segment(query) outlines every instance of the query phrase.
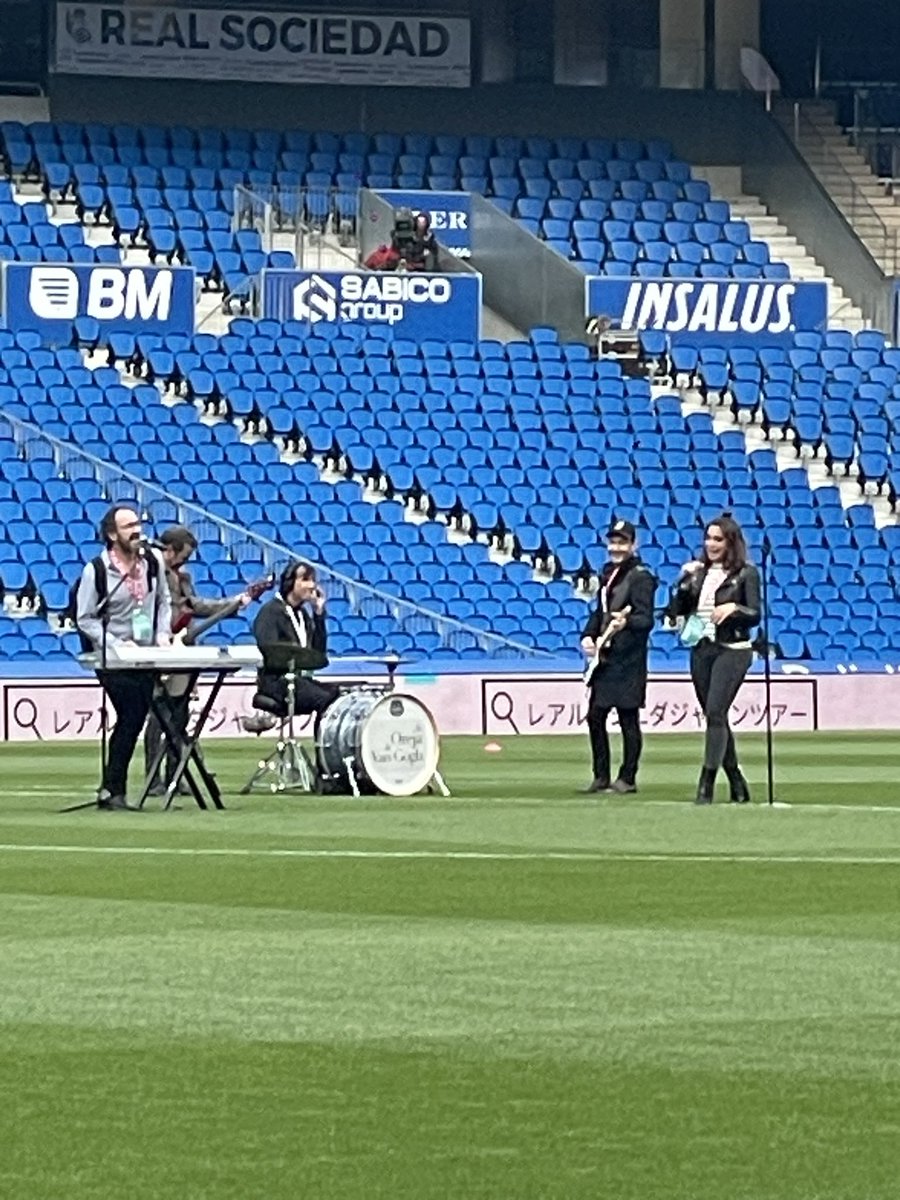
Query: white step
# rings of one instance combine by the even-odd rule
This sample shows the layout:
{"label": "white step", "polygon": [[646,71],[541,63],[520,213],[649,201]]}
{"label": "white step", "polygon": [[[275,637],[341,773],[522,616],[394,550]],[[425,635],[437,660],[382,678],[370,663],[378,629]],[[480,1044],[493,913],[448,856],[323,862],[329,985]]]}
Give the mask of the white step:
{"label": "white step", "polygon": [[854,305],[835,282],[779,220],[756,197],[743,193],[733,193],[721,196],[728,201],[735,218],[744,220],[749,224],[753,238],[768,243],[772,259],[787,263],[793,278],[826,282],[829,286],[829,321],[855,332],[866,326],[861,311]]}
{"label": "white step", "polygon": [[779,431],[773,430],[768,438],[758,424],[747,424],[736,421],[729,406],[705,404],[699,392],[694,389],[651,386],[651,394],[654,400],[661,395],[671,395],[674,390],[681,399],[682,412],[686,416],[700,411],[712,413],[714,431],[721,432],[738,429],[743,432],[747,454],[762,448],[774,450],[779,471],[800,467],[806,470],[812,490],[827,486],[837,488],[844,508],[866,503],[873,508],[876,528],[900,523],[885,497],[863,494],[856,479],[829,475],[822,461],[805,454],[798,454],[793,442],[787,442],[779,436]]}

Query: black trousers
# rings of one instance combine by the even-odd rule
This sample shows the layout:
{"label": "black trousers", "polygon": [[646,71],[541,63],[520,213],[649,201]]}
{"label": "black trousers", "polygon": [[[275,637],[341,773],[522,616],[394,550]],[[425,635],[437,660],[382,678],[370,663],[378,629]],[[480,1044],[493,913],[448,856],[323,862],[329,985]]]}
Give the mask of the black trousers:
{"label": "black trousers", "polygon": [[[161,688],[158,701],[165,705],[173,725],[184,735],[189,722],[190,690],[187,689],[177,696],[173,696]],[[145,766],[145,776],[149,776],[150,770],[163,741],[163,731],[155,714],[151,711],[148,717],[144,734]],[[177,766],[179,756],[167,740],[165,761],[162,768],[166,783],[172,776]]]}
{"label": "black trousers", "polygon": [[155,680],[150,672],[121,670],[117,671],[98,672],[98,677],[116,714],[115,728],[110,736],[107,749],[107,760],[100,786],[114,796],[125,796],[127,792],[127,776],[138,738],[147,719]]}
{"label": "black trousers", "polygon": [[[294,715],[314,714],[313,737],[318,742],[319,727],[322,716],[326,710],[339,696],[340,690],[337,685],[320,682],[308,676],[300,676],[295,680],[294,697]],[[257,687],[259,693],[277,702],[282,716],[286,716],[288,711],[288,685],[285,676],[270,672],[260,672]]]}
{"label": "black trousers", "polygon": [[[593,778],[608,783],[610,779],[610,747],[607,729],[607,721],[612,708],[596,705],[592,699],[589,706],[587,719],[590,737],[593,763]],[[642,747],[642,738],[638,708],[626,708],[616,707],[621,729],[623,745],[623,759],[618,778],[629,784],[635,784]]]}
{"label": "black trousers", "polygon": [[752,661],[752,649],[732,649],[704,639],[693,647],[691,654],[691,675],[696,694],[706,718],[706,729],[704,767],[713,770],[723,767],[729,776],[736,774],[739,768],[734,739],[728,723],[729,711]]}

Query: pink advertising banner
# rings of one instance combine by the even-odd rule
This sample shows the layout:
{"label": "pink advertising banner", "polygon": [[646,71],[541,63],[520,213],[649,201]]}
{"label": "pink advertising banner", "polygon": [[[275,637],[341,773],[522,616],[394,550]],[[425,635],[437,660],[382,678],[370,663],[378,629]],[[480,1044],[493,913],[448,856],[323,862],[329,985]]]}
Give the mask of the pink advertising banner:
{"label": "pink advertising banner", "polygon": [[[483,681],[483,732],[487,734],[576,733],[586,728],[587,694],[582,682],[564,676],[529,680],[514,676],[504,679],[491,678]],[[646,732],[689,732],[704,729],[704,719],[689,678],[681,676],[651,678],[641,724]],[[771,713],[773,730],[811,730],[816,728],[816,686],[813,678],[799,679],[776,678],[771,683]],[[745,682],[731,710],[730,723],[735,730],[766,729],[766,697],[764,682],[754,678]],[[615,712],[610,727],[616,728]]]}
{"label": "pink advertising banner", "polygon": [[[575,734],[586,731],[587,696],[580,675],[474,675],[398,676],[398,691],[416,697],[432,714],[442,735],[458,734],[504,736],[550,733]],[[820,675],[778,675],[772,678],[771,715],[775,732],[822,729],[894,729],[900,722],[900,675],[878,674]],[[2,740],[18,742],[100,738],[100,690],[88,677],[58,680],[0,680],[2,699]],[[697,732],[704,724],[688,676],[651,676],[642,722],[645,731],[662,733]],[[206,738],[246,737],[240,720],[252,712],[253,678],[241,676],[226,681],[211,712],[205,734]],[[730,712],[735,731],[763,731],[766,723],[765,687],[761,677],[753,674],[744,684]],[[340,681],[351,685],[384,683],[383,675],[364,681],[357,677]],[[194,711],[209,692],[202,684]],[[298,731],[308,730],[309,719],[298,719]]]}

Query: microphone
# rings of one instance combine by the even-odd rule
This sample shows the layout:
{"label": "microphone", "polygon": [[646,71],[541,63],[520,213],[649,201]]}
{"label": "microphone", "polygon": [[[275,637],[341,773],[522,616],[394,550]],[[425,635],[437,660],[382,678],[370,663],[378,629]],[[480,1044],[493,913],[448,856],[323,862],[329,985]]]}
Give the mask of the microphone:
{"label": "microphone", "polygon": [[162,550],[162,545],[158,542],[149,538],[142,534],[137,540],[137,553],[142,556],[145,556],[149,550]]}

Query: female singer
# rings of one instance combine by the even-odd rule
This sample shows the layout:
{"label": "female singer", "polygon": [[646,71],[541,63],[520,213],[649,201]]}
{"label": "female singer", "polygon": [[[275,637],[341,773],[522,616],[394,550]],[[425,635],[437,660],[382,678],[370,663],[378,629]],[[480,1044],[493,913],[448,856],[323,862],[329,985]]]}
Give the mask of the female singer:
{"label": "female singer", "polygon": [[728,713],[752,660],[751,628],[760,621],[760,586],[758,570],[748,562],[746,545],[740,526],[728,515],[723,515],[707,525],[702,560],[687,563],[672,592],[666,612],[669,619],[688,618],[681,634],[685,643],[691,645],[691,678],[706,720],[705,754],[695,802],[704,805],[713,803],[716,773],[723,766],[730,785],[732,803],[747,803],[750,799],[749,787],[739,768],[733,736],[728,723]]}

